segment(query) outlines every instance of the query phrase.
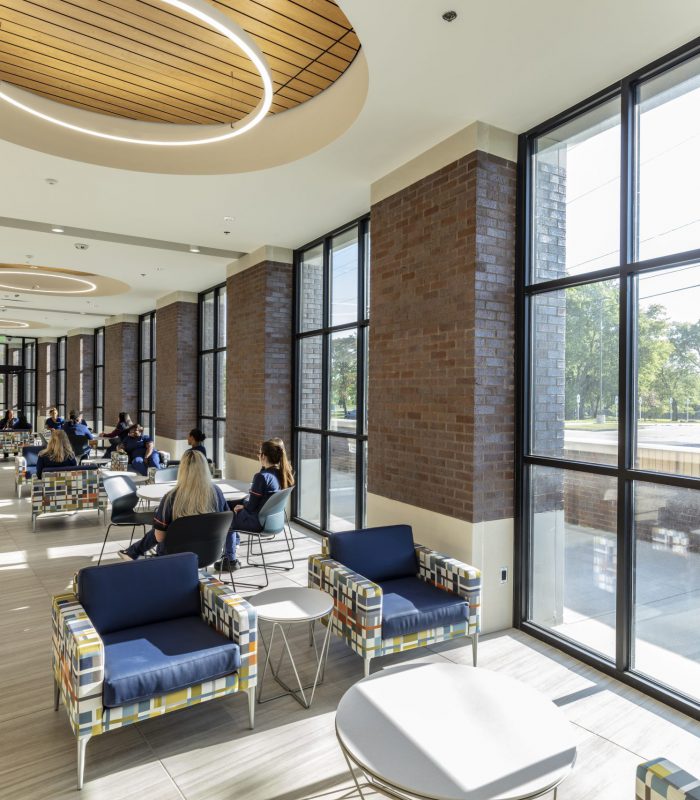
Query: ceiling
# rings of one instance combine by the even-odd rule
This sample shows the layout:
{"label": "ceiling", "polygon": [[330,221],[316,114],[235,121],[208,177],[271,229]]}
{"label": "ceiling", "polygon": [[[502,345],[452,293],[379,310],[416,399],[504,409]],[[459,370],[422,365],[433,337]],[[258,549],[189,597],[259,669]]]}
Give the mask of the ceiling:
{"label": "ceiling", "polygon": [[[700,20],[694,0],[590,0],[585,5],[573,0],[540,0],[536,5],[503,0],[342,0],[338,3],[362,42],[361,54],[334,85],[301,106],[277,115],[217,151],[220,174],[165,174],[151,171],[158,156],[142,146],[122,145],[121,165],[138,156],[144,162],[140,170],[104,166],[105,155],[70,131],[73,158],[56,155],[35,120],[0,104],[0,134],[15,141],[0,140],[3,186],[0,198],[0,217],[32,223],[23,227],[0,226],[0,262],[71,268],[121,280],[133,288],[127,293],[88,301],[78,298],[43,299],[22,294],[16,306],[45,307],[30,316],[50,326],[36,335],[55,335],[71,328],[98,325],[108,314],[139,313],[155,307],[155,299],[174,290],[197,291],[225,280],[226,266],[237,255],[267,245],[295,248],[369,210],[370,183],[476,120],[519,133],[700,35]],[[74,236],[50,233],[51,225],[100,233],[103,238],[85,239],[90,249],[77,251]],[[192,146],[178,156],[181,172],[209,171]],[[172,244],[169,248],[127,243],[136,237]],[[364,80],[364,89],[350,100],[345,89]],[[459,13],[455,22],[445,23],[440,16],[450,7]],[[18,1],[0,0],[0,16]],[[196,254],[186,251],[191,243],[211,250]],[[322,0],[299,0],[298,5],[317,7]],[[299,149],[285,149],[293,137]],[[51,125],[51,139],[61,139]]]}

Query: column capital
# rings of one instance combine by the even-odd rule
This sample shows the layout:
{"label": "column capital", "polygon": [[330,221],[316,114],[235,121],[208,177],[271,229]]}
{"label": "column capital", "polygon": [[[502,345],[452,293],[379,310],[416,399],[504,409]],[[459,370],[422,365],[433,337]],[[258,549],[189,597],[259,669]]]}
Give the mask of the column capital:
{"label": "column capital", "polygon": [[160,309],[178,302],[191,303],[198,303],[198,294],[193,292],[176,291],[160,297],[156,300],[156,310]]}
{"label": "column capital", "polygon": [[237,260],[227,265],[227,278],[246,270],[261,263],[266,261],[287,264],[293,264],[293,252],[291,249],[269,245],[265,245],[244,255]]}

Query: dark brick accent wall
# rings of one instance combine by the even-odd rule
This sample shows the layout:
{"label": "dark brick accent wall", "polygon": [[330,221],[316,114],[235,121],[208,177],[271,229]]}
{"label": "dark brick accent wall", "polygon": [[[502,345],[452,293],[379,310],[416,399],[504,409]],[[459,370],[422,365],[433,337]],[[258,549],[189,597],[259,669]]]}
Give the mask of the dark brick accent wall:
{"label": "dark brick accent wall", "polygon": [[138,375],[138,323],[122,322],[105,326],[105,385],[104,410],[105,428],[110,431],[117,421],[119,412],[127,411],[135,421],[137,409]]}
{"label": "dark brick accent wall", "polygon": [[89,421],[93,419],[94,413],[93,405],[94,401],[93,387],[94,383],[94,336],[90,334],[80,334],[67,337],[66,362],[66,415],[72,410],[82,411],[85,419]]}
{"label": "dark brick accent wall", "polygon": [[368,490],[373,493],[472,522],[513,517],[514,384],[514,269],[515,163],[476,151],[375,205],[372,209],[371,322],[369,365],[369,449]]}
{"label": "dark brick accent wall", "polygon": [[157,310],[156,363],[156,434],[175,440],[186,439],[189,432],[197,424],[197,337],[198,307],[196,302],[184,302],[178,301]]}
{"label": "dark brick accent wall", "polygon": [[37,344],[37,421],[43,423],[43,419],[47,414],[48,408],[55,404],[57,391],[56,380],[57,352],[57,343],[46,342]]}
{"label": "dark brick accent wall", "polygon": [[227,416],[226,451],[253,459],[260,441],[276,436],[282,437],[291,450],[292,394],[292,265],[278,262],[265,261],[229,278],[227,282]]}

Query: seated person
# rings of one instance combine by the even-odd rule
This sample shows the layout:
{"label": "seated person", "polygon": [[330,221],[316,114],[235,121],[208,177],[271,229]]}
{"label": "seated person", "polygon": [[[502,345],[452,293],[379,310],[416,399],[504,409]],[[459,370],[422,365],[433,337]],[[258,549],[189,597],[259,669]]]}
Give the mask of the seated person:
{"label": "seated person", "polygon": [[130,427],[134,424],[131,419],[129,413],[121,411],[119,414],[118,422],[114,430],[110,432],[103,432],[99,434],[101,437],[110,439],[110,446],[104,451],[103,457],[109,457],[115,451],[117,447],[127,434]]}
{"label": "seated person", "polygon": [[206,435],[199,429],[194,428],[188,433],[188,443],[192,450],[201,452],[206,460],[207,456],[206,449],[203,443],[206,437]]}
{"label": "seated person", "polygon": [[93,433],[87,425],[82,417],[82,413],[71,409],[69,415],[69,419],[63,425],[63,429],[69,438],[79,436],[88,436],[90,440],[86,442],[81,452],[75,454],[79,458],[89,455],[90,449],[90,442],[94,437]]}
{"label": "seated person", "polygon": [[8,408],[6,412],[4,417],[0,423],[0,430],[13,430],[16,420],[14,413],[12,409]]}
{"label": "seated person", "polygon": [[143,434],[143,427],[136,423],[129,427],[127,434],[117,447],[117,451],[127,453],[129,464],[133,471],[145,476],[149,466],[161,469],[160,458],[152,437]]}
{"label": "seated person", "polygon": [[58,409],[55,407],[50,407],[48,411],[49,416],[45,419],[45,428],[49,430],[61,429],[64,423],[64,419],[58,415]]}
{"label": "seated person", "polygon": [[136,559],[155,547],[157,555],[164,555],[167,551],[165,544],[168,525],[174,520],[182,517],[230,510],[219,486],[213,483],[206,459],[196,450],[188,450],[183,454],[178,471],[177,482],[174,488],[167,493],[161,501],[154,515],[153,528],[139,541],[134,543],[124,550],[119,551],[119,557],[126,561]]}
{"label": "seated person", "polygon": [[23,411],[18,411],[18,416],[15,422],[14,426],[14,430],[32,430],[32,426],[26,417]]}
{"label": "seated person", "polygon": [[263,527],[258,517],[258,512],[270,496],[276,492],[294,485],[295,481],[292,469],[288,459],[283,441],[278,438],[264,441],[259,450],[258,456],[262,469],[253,476],[249,495],[242,503],[238,503],[233,507],[234,517],[231,531],[226,538],[225,549],[222,560],[214,564],[217,570],[226,571],[241,568],[236,558],[236,549],[241,540],[238,531],[260,532]]}
{"label": "seated person", "polygon": [[73,467],[77,466],[76,458],[67,435],[63,430],[54,429],[51,434],[47,447],[39,452],[36,467],[36,476],[41,479],[43,470],[47,467]]}

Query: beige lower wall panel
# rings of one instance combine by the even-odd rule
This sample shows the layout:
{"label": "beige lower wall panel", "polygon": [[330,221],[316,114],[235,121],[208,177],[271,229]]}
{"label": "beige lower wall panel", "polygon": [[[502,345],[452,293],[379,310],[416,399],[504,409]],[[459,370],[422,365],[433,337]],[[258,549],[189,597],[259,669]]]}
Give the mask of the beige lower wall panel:
{"label": "beige lower wall panel", "polygon": [[[405,523],[411,525],[417,542],[464,561],[480,569],[482,576],[482,633],[488,633],[512,627],[513,617],[513,563],[514,529],[513,519],[503,519],[475,524],[386,498],[368,492],[367,499],[367,527]],[[500,571],[502,567],[508,568],[508,579],[506,583],[500,584]]]}
{"label": "beige lower wall panel", "polygon": [[227,452],[225,456],[225,477],[232,480],[251,481],[253,477],[260,469],[259,461]]}
{"label": "beige lower wall panel", "polygon": [[189,449],[189,445],[186,439],[176,440],[160,436],[156,434],[155,439],[156,449],[169,452],[171,460],[180,460],[184,452]]}

